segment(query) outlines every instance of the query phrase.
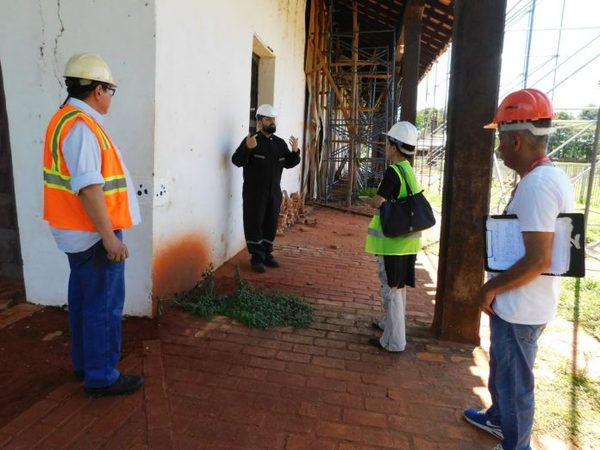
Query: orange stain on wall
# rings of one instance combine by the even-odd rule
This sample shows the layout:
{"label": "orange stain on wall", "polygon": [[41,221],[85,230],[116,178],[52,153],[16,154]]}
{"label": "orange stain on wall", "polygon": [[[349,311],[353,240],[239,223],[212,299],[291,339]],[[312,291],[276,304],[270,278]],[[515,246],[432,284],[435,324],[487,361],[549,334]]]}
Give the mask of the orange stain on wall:
{"label": "orange stain on wall", "polygon": [[195,234],[190,234],[179,236],[174,240],[160,246],[154,253],[152,271],[153,299],[163,298],[191,289],[201,278],[210,261],[210,252],[207,240]]}

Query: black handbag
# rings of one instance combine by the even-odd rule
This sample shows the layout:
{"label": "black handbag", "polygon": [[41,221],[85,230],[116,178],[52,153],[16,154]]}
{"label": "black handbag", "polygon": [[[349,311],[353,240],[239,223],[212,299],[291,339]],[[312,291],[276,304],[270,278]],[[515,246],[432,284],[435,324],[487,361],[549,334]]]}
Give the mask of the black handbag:
{"label": "black handbag", "polygon": [[419,193],[413,194],[402,167],[393,165],[391,167],[396,171],[401,181],[405,183],[407,191],[407,197],[384,201],[380,207],[380,217],[383,233],[386,237],[396,237],[430,228],[436,223],[432,208],[428,201],[424,195],[422,189]]}

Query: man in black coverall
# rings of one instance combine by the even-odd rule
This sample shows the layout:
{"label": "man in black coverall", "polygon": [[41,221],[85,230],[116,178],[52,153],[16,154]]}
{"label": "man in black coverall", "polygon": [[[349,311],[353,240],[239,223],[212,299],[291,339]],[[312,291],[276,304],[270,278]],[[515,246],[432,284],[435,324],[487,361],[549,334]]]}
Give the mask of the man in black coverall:
{"label": "man in black coverall", "polygon": [[248,250],[251,255],[251,266],[254,271],[263,274],[266,270],[265,265],[271,267],[278,267],[279,263],[272,255],[274,241],[276,233],[282,197],[280,183],[283,168],[292,168],[299,164],[300,158],[297,137],[291,136],[289,140],[291,152],[285,141],[274,134],[276,130],[275,111],[271,105],[260,105],[256,112],[257,126],[259,130],[256,134],[250,134],[242,141],[232,157],[232,162],[239,167],[243,167],[243,212],[244,232]]}

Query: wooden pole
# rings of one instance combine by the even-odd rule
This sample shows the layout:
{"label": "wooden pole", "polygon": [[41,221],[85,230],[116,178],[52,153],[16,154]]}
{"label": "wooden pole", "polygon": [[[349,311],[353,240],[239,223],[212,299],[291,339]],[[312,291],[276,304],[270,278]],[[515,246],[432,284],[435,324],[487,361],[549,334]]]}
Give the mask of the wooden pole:
{"label": "wooden pole", "polygon": [[402,87],[400,95],[401,112],[400,119],[404,121],[408,121],[414,124],[416,120],[417,96],[420,67],[419,66],[421,41],[421,34],[422,16],[424,8],[423,4],[424,0],[410,0],[406,6],[403,21],[404,43],[404,52],[402,66]]}
{"label": "wooden pole", "polygon": [[446,152],[437,289],[433,330],[435,335],[443,339],[478,344],[480,319],[479,300],[476,295],[484,279],[484,217],[489,211],[489,196],[491,181],[494,134],[482,128],[494,115],[496,109],[501,68],[501,57],[504,34],[506,0],[454,0],[454,24],[449,98]]}

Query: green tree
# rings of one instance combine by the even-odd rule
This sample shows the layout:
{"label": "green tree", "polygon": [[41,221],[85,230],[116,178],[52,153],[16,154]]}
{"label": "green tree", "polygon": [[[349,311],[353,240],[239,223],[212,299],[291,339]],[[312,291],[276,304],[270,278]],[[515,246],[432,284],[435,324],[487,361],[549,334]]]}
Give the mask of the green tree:
{"label": "green tree", "polygon": [[598,109],[592,105],[588,105],[588,107],[587,107],[581,111],[578,117],[579,119],[588,120],[597,120]]}
{"label": "green tree", "polygon": [[438,108],[428,107],[417,112],[416,121],[416,127],[420,130],[425,130],[426,133],[428,133],[435,129],[442,124],[445,119],[445,112],[443,108]]}
{"label": "green tree", "polygon": [[[555,155],[555,159],[559,160],[583,162],[589,162],[591,159],[592,150],[594,139],[595,127],[592,126],[567,144]],[[556,132],[550,137],[549,144],[550,151],[558,147],[565,142],[581,131],[581,127],[568,127],[564,128],[558,128]],[[577,120],[595,120],[597,115],[597,110],[591,107],[583,110],[577,115]],[[562,111],[557,114],[559,120],[572,120],[576,119],[570,114]]]}

